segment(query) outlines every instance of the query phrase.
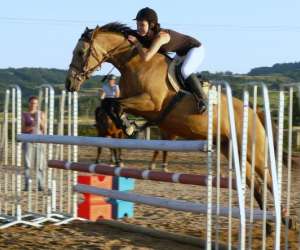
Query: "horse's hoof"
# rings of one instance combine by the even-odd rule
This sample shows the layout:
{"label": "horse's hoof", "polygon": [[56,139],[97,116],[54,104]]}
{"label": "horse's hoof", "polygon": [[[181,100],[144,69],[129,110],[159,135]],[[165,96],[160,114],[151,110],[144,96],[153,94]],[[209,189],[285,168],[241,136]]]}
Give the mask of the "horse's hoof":
{"label": "horse's hoof", "polygon": [[156,165],[153,163],[148,166],[148,170],[152,170],[156,168]]}
{"label": "horse's hoof", "polygon": [[124,163],[123,162],[119,162],[118,164],[117,162],[117,166],[123,168],[124,167]]}
{"label": "horse's hoof", "polygon": [[169,172],[168,165],[167,163],[164,163],[160,166],[162,167],[162,171],[167,172]]}

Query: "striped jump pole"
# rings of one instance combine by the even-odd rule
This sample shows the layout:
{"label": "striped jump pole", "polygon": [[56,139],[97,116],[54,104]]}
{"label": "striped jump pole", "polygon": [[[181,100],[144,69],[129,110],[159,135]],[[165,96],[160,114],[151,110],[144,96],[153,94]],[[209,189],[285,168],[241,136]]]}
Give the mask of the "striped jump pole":
{"label": "striped jump pole", "polygon": [[[188,174],[180,173],[172,173],[160,171],[141,170],[141,169],[130,168],[112,167],[108,165],[104,164],[89,164],[72,162],[56,160],[48,160],[48,167],[51,168],[69,170],[92,173],[107,175],[112,176],[117,176],[138,179],[166,182],[186,184],[203,186],[207,186],[208,177],[205,175]],[[229,188],[230,183],[228,178],[222,177],[220,179],[220,188]],[[212,185],[217,188],[217,178],[213,176]],[[232,180],[232,185],[233,189],[236,189],[236,184],[235,180]]]}

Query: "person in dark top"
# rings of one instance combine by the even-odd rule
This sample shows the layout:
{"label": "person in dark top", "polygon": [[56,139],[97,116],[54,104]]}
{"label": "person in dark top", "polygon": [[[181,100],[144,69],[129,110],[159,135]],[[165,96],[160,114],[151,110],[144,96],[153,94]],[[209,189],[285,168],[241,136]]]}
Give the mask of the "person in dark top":
{"label": "person in dark top", "polygon": [[[36,171],[38,183],[37,183],[39,192],[44,190],[44,182],[45,172],[47,164],[47,160],[45,150],[46,150],[45,145],[37,143],[38,144],[30,143],[22,143],[22,147],[24,154],[24,161],[25,173],[24,171],[25,179],[25,186],[23,191],[29,191],[30,185],[30,180],[32,180],[32,171]],[[39,99],[35,96],[31,96],[28,101],[29,107],[27,112],[22,112],[22,133],[35,134],[45,134],[46,120],[45,113],[39,110]]]}
{"label": "person in dark top", "polygon": [[163,53],[174,52],[179,56],[184,56],[185,58],[181,70],[182,75],[185,81],[186,87],[192,91],[197,100],[200,112],[204,112],[207,106],[204,93],[203,92],[201,84],[195,72],[201,63],[204,57],[204,49],[202,44],[194,38],[169,29],[162,29],[159,24],[157,14],[153,9],[146,7],[139,11],[135,19],[137,22],[137,35],[128,35],[128,41],[135,45],[141,58],[146,62],[150,60],[157,53]]}

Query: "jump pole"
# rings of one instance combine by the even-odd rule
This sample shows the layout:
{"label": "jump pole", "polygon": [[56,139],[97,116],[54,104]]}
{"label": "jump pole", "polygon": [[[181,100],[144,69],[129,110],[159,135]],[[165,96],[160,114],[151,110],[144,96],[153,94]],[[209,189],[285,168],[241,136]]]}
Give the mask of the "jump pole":
{"label": "jump pole", "polygon": [[[176,183],[195,185],[203,186],[207,186],[208,176],[206,175],[187,174],[181,173],[174,173],[159,171],[154,171],[131,168],[112,167],[106,164],[89,164],[72,162],[56,160],[48,160],[48,167],[51,168],[69,170],[92,173],[107,175],[112,176],[117,176],[129,178],[149,180],[156,181]],[[229,188],[229,179],[224,177],[220,177],[220,188]],[[212,184],[215,187],[217,187],[217,177],[213,177]],[[235,180],[232,180],[232,185],[233,189],[236,189],[236,184]]]}
{"label": "jump pole", "polygon": [[[73,187],[73,191],[80,193],[87,193],[107,197],[115,199],[144,204],[152,206],[166,208],[179,211],[191,212],[197,214],[207,214],[207,206],[206,204],[190,202],[186,201],[178,200],[172,200],[164,198],[155,197],[142,195],[138,194],[100,188],[82,184],[78,184]],[[264,216],[262,211],[256,210],[253,215],[253,220],[262,220],[263,216]],[[226,207],[219,207],[219,215],[224,217],[228,216],[229,209]],[[235,207],[231,210],[233,219],[234,218],[240,219],[240,209]],[[270,212],[266,215],[268,220],[275,221],[275,216]],[[212,214],[216,214],[217,210],[217,206],[211,205]],[[246,210],[246,217],[249,218],[250,212]]]}

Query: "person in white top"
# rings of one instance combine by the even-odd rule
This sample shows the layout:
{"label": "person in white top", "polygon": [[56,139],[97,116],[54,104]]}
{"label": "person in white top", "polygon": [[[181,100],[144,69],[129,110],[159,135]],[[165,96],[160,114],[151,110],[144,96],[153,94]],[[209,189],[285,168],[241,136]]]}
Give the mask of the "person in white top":
{"label": "person in white top", "polygon": [[107,83],[105,83],[100,91],[100,97],[101,99],[108,98],[116,98],[120,97],[120,91],[119,87],[116,83],[117,77],[114,75],[112,74],[108,76],[108,80]]}

